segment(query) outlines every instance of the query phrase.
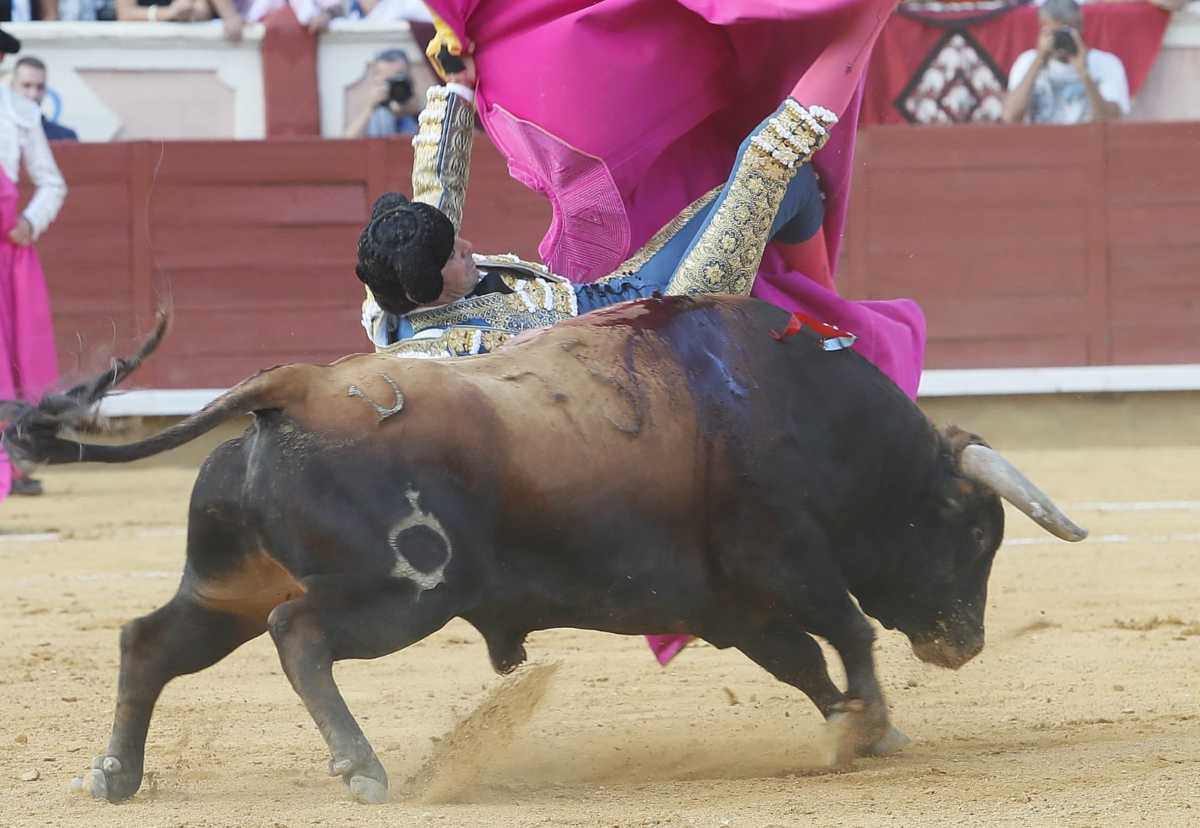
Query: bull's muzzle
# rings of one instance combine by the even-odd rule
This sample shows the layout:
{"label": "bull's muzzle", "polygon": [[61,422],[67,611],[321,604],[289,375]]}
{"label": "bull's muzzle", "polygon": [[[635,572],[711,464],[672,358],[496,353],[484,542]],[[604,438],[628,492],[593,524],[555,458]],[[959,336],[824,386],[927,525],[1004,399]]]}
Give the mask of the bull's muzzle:
{"label": "bull's muzzle", "polygon": [[959,669],[982,651],[985,639],[982,635],[971,637],[965,640],[955,640],[948,637],[936,636],[911,642],[912,649],[917,658],[924,662],[950,669]]}

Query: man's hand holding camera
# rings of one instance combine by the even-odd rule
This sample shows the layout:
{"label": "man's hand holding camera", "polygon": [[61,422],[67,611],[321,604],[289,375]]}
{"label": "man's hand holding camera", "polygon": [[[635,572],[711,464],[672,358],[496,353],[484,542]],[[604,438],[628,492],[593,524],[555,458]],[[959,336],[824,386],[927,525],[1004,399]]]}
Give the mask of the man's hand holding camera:
{"label": "man's hand holding camera", "polygon": [[1044,27],[1039,30],[1037,49],[1036,69],[1041,70],[1052,58],[1070,65],[1086,77],[1088,48],[1075,28],[1063,26],[1058,28]]}
{"label": "man's hand holding camera", "polygon": [[387,106],[396,116],[419,113],[419,108],[414,102],[414,92],[411,79],[407,73],[398,73],[383,80],[382,95],[376,99],[379,106]]}
{"label": "man's hand holding camera", "polygon": [[345,138],[358,138],[366,136],[381,137],[392,132],[382,133],[369,125],[379,121],[378,110],[386,109],[390,117],[399,120],[416,116],[421,109],[407,58],[400,50],[390,50],[383,53],[370,64],[366,81],[365,107],[346,128]]}
{"label": "man's hand holding camera", "polygon": [[1044,0],[1038,11],[1039,28],[1035,47],[1023,52],[1016,58],[1009,76],[1009,88],[1002,107],[1002,120],[1011,123],[1075,124],[1119,119],[1130,107],[1127,77],[1119,58],[1107,52],[1091,49],[1083,39],[1084,17],[1078,0]]}
{"label": "man's hand holding camera", "polygon": [[1056,35],[1060,33],[1071,38],[1074,48],[1067,54],[1067,60],[1086,80],[1088,77],[1088,66],[1087,61],[1088,49],[1079,32],[1073,28],[1059,29]]}

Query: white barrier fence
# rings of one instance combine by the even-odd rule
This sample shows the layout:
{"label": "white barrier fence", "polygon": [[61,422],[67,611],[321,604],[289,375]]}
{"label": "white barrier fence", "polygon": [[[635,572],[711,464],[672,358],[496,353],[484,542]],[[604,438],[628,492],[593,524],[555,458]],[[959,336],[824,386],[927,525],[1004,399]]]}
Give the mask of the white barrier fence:
{"label": "white barrier fence", "polygon": [[[201,139],[262,139],[266,137],[266,109],[262,58],[263,24],[248,25],[237,44],[224,39],[220,21],[186,24],[135,22],[62,22],[6,23],[4,28],[22,41],[21,56],[32,55],[47,63],[49,91],[44,106],[45,115],[75,130],[83,141]],[[339,138],[355,108],[362,105],[367,64],[379,51],[403,47],[412,59],[419,93],[432,79],[406,23],[388,24],[336,20],[318,41],[317,61],[322,135]],[[10,70],[16,59],[10,57],[2,67]]]}

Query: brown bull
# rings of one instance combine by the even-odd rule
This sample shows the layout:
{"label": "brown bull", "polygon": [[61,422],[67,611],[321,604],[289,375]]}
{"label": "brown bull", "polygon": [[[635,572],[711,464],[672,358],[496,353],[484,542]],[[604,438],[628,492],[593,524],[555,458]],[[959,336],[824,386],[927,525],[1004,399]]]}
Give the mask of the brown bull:
{"label": "brown bull", "polygon": [[[481,631],[497,671],[510,671],[524,660],[523,638],[532,630],[569,626],[618,633],[691,633],[719,647],[736,647],[778,678],[805,692],[826,717],[839,716],[859,752],[884,752],[903,740],[890,726],[872,655],[873,631],[863,612],[906,634],[921,659],[956,668],[982,649],[987,579],[1003,534],[1002,495],[1061,538],[1078,541],[1086,534],[980,439],[952,428],[941,433],[887,378],[853,351],[826,352],[807,332],[778,342],[769,333],[787,325],[785,312],[748,298],[674,298],[633,302],[567,322],[483,357],[438,362],[355,355],[328,366],[286,365],[250,378],[194,416],[142,442],[115,446],[83,444],[61,437],[60,430],[138,363],[142,354],[99,379],[19,413],[5,435],[9,449],[41,462],[125,462],[176,447],[238,414],[254,415],[248,431],[216,449],[200,471],[192,496],[185,571],[171,602],[123,627],[117,706],[111,742],[85,781],[94,795],[114,801],[132,796],[142,780],[145,740],[155,702],[167,681],[212,665],[243,643],[269,630],[286,673],[330,746],[331,768],[363,802],[385,799],[388,777],[332,679],[334,660],[386,656],[429,635],[457,616]],[[813,634],[828,640],[845,664],[847,692],[833,685]]]}

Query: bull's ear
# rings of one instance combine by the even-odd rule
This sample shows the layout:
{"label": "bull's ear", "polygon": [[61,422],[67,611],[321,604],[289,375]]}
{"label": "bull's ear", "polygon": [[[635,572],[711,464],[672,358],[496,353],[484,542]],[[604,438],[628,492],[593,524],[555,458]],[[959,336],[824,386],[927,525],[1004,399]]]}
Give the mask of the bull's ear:
{"label": "bull's ear", "polygon": [[954,425],[947,425],[940,433],[946,449],[953,461],[956,469],[958,467],[962,451],[969,445],[979,445],[990,447],[986,441],[980,436],[962,429]]}
{"label": "bull's ear", "polygon": [[962,451],[969,445],[987,445],[985,441],[977,435],[953,425],[948,425],[938,433],[942,442],[942,450],[945,461],[944,469],[945,475],[937,491],[939,517],[946,522],[959,516],[979,490],[977,484],[961,476],[958,472]]}
{"label": "bull's ear", "polygon": [[972,498],[977,494],[977,486],[970,481],[957,476],[949,475],[940,484],[937,494],[937,508],[939,517],[944,521],[952,521],[964,512]]}

